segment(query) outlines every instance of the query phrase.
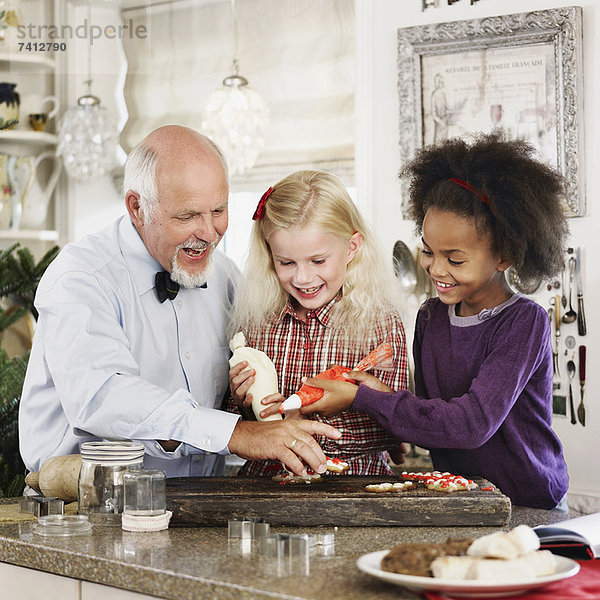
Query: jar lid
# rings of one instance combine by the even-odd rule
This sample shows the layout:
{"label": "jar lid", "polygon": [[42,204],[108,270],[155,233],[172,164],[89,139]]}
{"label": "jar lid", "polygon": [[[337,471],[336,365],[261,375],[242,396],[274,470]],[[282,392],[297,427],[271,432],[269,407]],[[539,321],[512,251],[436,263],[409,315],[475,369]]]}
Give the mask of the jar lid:
{"label": "jar lid", "polygon": [[81,452],[82,460],[95,463],[124,464],[129,464],[139,462],[143,458],[144,452],[144,447],[141,443],[129,442],[94,441],[81,443]]}
{"label": "jar lid", "polygon": [[38,535],[47,537],[50,536],[56,536],[63,537],[77,535],[87,534],[91,532],[92,528],[87,515],[71,515],[53,514],[39,517],[37,522],[33,526],[33,532]]}

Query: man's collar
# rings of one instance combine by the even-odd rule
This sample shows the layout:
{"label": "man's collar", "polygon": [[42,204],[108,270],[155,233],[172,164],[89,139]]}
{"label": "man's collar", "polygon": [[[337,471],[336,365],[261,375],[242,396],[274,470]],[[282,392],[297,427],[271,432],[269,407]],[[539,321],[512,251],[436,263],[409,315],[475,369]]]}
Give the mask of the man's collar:
{"label": "man's collar", "polygon": [[126,215],[121,218],[118,229],[119,237],[119,243],[122,250],[123,257],[127,265],[132,278],[140,295],[142,295],[155,287],[155,278],[156,272],[162,270],[160,263],[151,256],[138,232],[130,219],[129,215]]}

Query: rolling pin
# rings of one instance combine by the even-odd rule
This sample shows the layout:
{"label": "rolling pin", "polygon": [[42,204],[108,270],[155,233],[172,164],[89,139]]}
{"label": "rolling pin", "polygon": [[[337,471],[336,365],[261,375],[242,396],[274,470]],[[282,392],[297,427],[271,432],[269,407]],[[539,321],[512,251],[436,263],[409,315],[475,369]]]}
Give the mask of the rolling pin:
{"label": "rolling pin", "polygon": [[25,481],[29,486],[47,497],[55,497],[66,502],[72,502],[78,500],[78,482],[81,463],[81,454],[68,455],[52,457],[44,462],[39,472],[31,472],[26,476]]}

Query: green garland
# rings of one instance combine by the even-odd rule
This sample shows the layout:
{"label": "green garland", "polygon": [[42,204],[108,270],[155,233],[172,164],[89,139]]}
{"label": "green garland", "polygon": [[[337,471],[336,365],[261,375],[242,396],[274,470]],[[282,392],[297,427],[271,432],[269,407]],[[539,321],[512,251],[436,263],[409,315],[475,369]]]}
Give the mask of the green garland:
{"label": "green garland", "polygon": [[[28,354],[22,357],[9,357],[4,350],[0,347],[0,497],[13,497],[21,494],[24,487],[25,468],[20,456],[18,438],[18,408],[27,365]],[[23,248],[17,243],[0,252],[0,298],[8,297],[12,305],[19,306],[16,310],[7,311],[0,305],[0,334],[17,321],[28,311],[33,311],[33,299],[41,277],[48,266],[56,256],[59,250],[57,246],[48,251],[36,265],[32,252],[27,248]]]}

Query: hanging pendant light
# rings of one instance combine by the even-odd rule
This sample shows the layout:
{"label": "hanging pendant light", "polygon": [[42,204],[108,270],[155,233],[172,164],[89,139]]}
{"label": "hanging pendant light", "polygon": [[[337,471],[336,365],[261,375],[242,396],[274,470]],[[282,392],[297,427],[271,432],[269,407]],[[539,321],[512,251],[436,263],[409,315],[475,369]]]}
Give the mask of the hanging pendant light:
{"label": "hanging pendant light", "polygon": [[[117,153],[118,135],[115,121],[105,108],[100,105],[100,99],[92,94],[91,61],[91,44],[88,50],[88,79],[84,82],[87,86],[87,93],[78,99],[76,107],[71,108],[64,113],[59,126],[57,154],[62,157],[66,172],[71,177],[81,182],[88,182],[98,178],[112,170],[117,164]],[[91,22],[91,0],[88,4],[88,22]]]}
{"label": "hanging pendant light", "polygon": [[210,95],[203,109],[201,126],[203,130],[222,150],[227,158],[230,174],[243,173],[254,166],[259,152],[264,144],[264,132],[269,120],[269,108],[259,94],[248,86],[248,80],[239,74],[238,47],[238,27],[235,0],[231,0],[231,5],[234,24],[234,43],[233,74],[223,79],[222,86]]}

